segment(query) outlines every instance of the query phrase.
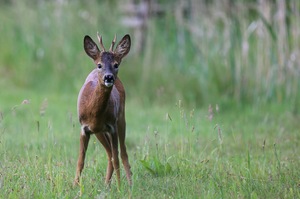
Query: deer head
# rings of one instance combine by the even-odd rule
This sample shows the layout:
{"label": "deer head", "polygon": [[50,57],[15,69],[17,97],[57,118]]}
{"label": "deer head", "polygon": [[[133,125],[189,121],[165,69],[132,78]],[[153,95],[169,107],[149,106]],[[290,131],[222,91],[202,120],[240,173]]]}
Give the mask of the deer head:
{"label": "deer head", "polygon": [[97,67],[99,78],[99,83],[104,86],[109,88],[113,86],[118,73],[119,66],[122,60],[122,58],[126,56],[130,50],[131,42],[130,36],[127,33],[121,40],[117,45],[114,51],[113,47],[116,41],[116,36],[115,36],[109,49],[109,51],[106,51],[103,45],[101,36],[98,35],[97,34],[101,49],[100,51],[97,45],[90,37],[86,35],[84,38],[84,49],[88,56],[92,58]]}

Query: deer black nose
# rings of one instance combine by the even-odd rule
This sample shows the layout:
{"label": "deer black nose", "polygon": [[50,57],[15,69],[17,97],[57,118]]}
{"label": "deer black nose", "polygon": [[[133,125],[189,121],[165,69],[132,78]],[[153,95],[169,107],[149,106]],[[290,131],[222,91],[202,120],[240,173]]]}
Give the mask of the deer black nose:
{"label": "deer black nose", "polygon": [[111,74],[106,74],[104,77],[104,83],[107,87],[111,87],[114,83],[114,76]]}

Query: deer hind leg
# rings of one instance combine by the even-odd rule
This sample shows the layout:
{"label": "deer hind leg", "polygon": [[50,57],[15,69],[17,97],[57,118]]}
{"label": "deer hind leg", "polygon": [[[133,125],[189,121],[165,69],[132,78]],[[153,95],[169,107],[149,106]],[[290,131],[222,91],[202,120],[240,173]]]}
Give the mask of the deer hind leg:
{"label": "deer hind leg", "polygon": [[131,167],[129,163],[128,156],[125,143],[126,129],[126,125],[125,121],[121,121],[121,119],[118,125],[119,133],[119,138],[121,154],[122,163],[123,163],[126,174],[127,179],[130,186],[132,185],[131,175],[132,175],[131,171]]}
{"label": "deer hind leg", "polygon": [[107,134],[101,133],[97,133],[99,134],[95,134],[95,135],[100,142],[104,147],[106,151],[108,160],[108,164],[107,167],[105,183],[108,185],[110,184],[111,179],[113,172],[113,165],[111,159],[112,161],[112,150],[110,144],[110,139],[105,135]]}
{"label": "deer hind leg", "polygon": [[80,176],[84,167],[84,164],[86,152],[87,150],[90,137],[90,135],[89,133],[85,133],[83,129],[82,130],[80,136],[80,144],[79,155],[77,163],[76,176],[74,181],[74,185],[79,184]]}

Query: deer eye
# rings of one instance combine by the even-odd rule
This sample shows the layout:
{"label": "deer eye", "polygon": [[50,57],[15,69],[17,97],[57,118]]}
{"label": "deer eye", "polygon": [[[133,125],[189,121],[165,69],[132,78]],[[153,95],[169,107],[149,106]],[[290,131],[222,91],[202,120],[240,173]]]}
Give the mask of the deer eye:
{"label": "deer eye", "polygon": [[97,64],[97,66],[100,70],[102,68],[102,64],[98,63],[100,64]]}
{"label": "deer eye", "polygon": [[114,66],[115,69],[118,69],[119,65],[120,64],[115,63]]}

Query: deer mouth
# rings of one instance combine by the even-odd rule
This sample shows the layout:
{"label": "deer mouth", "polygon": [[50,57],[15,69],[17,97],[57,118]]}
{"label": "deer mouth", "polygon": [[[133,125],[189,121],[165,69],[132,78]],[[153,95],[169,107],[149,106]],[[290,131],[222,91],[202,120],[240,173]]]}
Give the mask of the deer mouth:
{"label": "deer mouth", "polygon": [[114,83],[112,82],[106,82],[105,80],[104,84],[106,87],[110,87],[113,86]]}

